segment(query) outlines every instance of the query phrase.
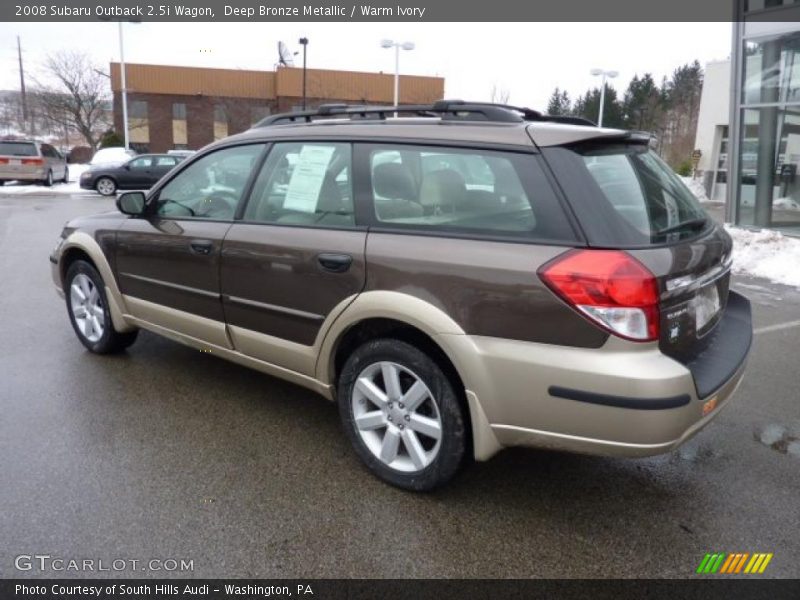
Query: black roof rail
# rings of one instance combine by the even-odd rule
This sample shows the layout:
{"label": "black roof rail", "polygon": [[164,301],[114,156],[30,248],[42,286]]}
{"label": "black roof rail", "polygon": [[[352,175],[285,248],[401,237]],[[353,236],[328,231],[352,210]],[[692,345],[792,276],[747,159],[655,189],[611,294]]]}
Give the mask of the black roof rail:
{"label": "black roof rail", "polygon": [[462,100],[440,100],[430,104],[417,104],[392,106],[352,105],[340,103],[322,104],[317,109],[296,112],[284,113],[269,116],[257,123],[254,128],[293,123],[306,123],[338,117],[354,120],[363,119],[385,119],[389,116],[401,114],[423,117],[437,117],[449,121],[481,121],[503,123],[519,123],[527,121],[543,121],[596,126],[592,121],[578,117],[545,115],[533,109],[504,104],[481,102],[466,102]]}
{"label": "black roof rail", "polygon": [[309,123],[313,121],[323,120],[335,117],[346,117],[351,119],[368,118],[374,118],[383,119],[387,118],[387,114],[399,113],[404,114],[413,114],[417,116],[434,116],[430,113],[431,105],[404,105],[396,106],[352,105],[337,103],[319,105],[317,109],[276,114],[267,117],[255,124],[254,128],[294,123]]}

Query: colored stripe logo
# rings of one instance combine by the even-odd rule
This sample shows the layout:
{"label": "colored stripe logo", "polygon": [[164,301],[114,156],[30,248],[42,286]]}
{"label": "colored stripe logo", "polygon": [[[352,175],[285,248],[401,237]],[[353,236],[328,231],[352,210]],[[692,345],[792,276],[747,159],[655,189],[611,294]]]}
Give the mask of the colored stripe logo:
{"label": "colored stripe logo", "polygon": [[702,574],[762,574],[766,569],[773,556],[773,553],[707,553],[702,560],[695,573]]}

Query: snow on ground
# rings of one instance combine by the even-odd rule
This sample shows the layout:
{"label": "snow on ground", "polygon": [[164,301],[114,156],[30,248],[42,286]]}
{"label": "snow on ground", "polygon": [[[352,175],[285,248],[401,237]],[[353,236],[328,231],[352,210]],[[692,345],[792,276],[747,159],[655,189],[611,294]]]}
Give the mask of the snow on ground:
{"label": "snow on ground", "polygon": [[695,179],[691,177],[679,177],[683,182],[701,203],[707,203],[712,201],[707,196],[703,185],[701,179]]}
{"label": "snow on ground", "polygon": [[78,182],[81,174],[90,167],[88,164],[80,164],[77,163],[68,165],[69,171],[69,183],[54,183],[52,187],[48,188],[34,183],[13,181],[5,183],[0,189],[0,195],[16,195],[62,193],[66,194],[77,193],[88,190],[81,190]]}
{"label": "snow on ground", "polygon": [[732,269],[734,273],[750,275],[765,278],[777,283],[800,287],[800,239],[785,236],[775,230],[767,230],[753,231],[725,225],[725,229],[732,236],[734,243],[733,264]]}
{"label": "snow on ground", "polygon": [[[756,231],[736,227],[726,224],[725,228],[732,238],[734,243],[732,273],[764,278],[776,283],[800,287],[800,239],[786,236],[777,231],[765,229]],[[689,177],[681,177],[683,181],[702,204],[711,202],[706,195],[702,183]],[[790,209],[800,209],[800,204],[790,198],[779,198],[774,201],[773,206],[777,208]]]}

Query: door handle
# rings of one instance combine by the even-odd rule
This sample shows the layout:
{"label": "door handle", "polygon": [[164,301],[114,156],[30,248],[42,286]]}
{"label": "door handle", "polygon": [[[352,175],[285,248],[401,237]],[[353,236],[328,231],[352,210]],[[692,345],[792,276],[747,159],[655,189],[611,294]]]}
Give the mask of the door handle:
{"label": "door handle", "polygon": [[326,253],[322,253],[317,256],[318,263],[326,270],[331,272],[338,273],[346,272],[350,267],[353,261],[352,256],[346,254]]}
{"label": "door handle", "polygon": [[190,248],[193,253],[203,255],[209,255],[213,249],[213,242],[206,240],[192,240],[190,243]]}

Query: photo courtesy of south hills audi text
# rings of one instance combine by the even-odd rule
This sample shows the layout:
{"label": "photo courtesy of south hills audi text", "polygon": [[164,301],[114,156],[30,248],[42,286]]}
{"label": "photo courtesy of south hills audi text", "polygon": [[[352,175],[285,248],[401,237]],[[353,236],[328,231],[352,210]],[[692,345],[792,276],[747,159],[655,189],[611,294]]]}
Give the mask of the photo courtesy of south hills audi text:
{"label": "photo courtesy of south hills audi text", "polygon": [[172,583],[140,583],[132,584],[100,582],[88,585],[67,583],[29,584],[16,583],[13,589],[15,597],[22,598],[30,597],[39,598],[132,598],[145,599],[149,597],[168,598],[192,598],[213,596],[219,594],[229,597],[293,597],[298,598],[315,596],[314,585],[303,583],[290,585],[273,585],[233,584],[193,584],[180,582]]}

